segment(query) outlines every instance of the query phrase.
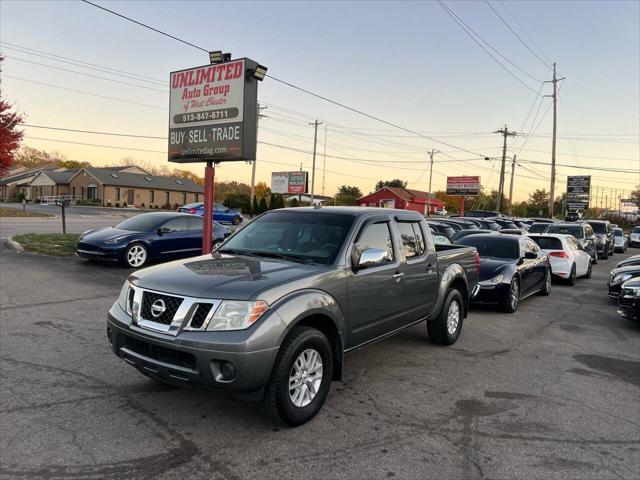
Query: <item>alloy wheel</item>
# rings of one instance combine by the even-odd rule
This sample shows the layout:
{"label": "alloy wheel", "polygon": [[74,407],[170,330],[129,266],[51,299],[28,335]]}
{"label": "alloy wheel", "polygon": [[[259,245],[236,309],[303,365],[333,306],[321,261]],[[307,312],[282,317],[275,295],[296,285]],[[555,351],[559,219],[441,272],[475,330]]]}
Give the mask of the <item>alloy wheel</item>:
{"label": "alloy wheel", "polygon": [[297,407],[304,407],[310,404],[316,396],[320,388],[322,382],[323,370],[323,365],[321,356],[319,352],[313,348],[309,348],[300,353],[294,363],[290,373],[289,382],[289,396],[292,403]]}
{"label": "alloy wheel", "polygon": [[511,308],[511,309],[515,311],[518,305],[519,299],[519,287],[518,282],[514,281],[511,286],[510,291],[510,295],[509,300]]}
{"label": "alloy wheel", "polygon": [[460,316],[460,307],[457,301],[453,300],[450,304],[447,314],[447,330],[450,335],[454,335],[458,327]]}
{"label": "alloy wheel", "polygon": [[144,264],[146,260],[147,254],[146,249],[140,245],[133,245],[127,252],[127,262],[130,266],[134,267],[138,267]]}

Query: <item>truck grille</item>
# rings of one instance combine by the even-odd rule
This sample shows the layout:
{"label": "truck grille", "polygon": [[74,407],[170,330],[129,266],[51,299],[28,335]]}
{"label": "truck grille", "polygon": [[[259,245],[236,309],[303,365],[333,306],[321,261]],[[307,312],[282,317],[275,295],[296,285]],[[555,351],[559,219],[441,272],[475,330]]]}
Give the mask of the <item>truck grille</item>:
{"label": "truck grille", "polygon": [[124,336],[124,346],[137,353],[146,357],[168,363],[196,370],[197,366],[195,357],[189,353],[160,346],[135,338]]}
{"label": "truck grille", "polygon": [[213,306],[211,303],[198,303],[197,308],[192,318],[190,323],[190,327],[194,329],[199,329],[202,327],[207,316],[210,312]]}
{"label": "truck grille", "polygon": [[141,314],[142,318],[154,322],[166,325],[170,325],[178,309],[184,300],[179,297],[170,296],[147,291],[144,291],[142,297]]}

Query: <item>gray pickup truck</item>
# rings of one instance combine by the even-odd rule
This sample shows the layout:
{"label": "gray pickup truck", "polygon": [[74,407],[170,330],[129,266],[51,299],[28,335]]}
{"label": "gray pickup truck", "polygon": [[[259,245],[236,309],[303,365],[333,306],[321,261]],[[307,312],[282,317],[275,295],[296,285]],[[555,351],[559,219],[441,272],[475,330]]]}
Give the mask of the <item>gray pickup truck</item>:
{"label": "gray pickup truck", "polygon": [[355,207],[280,209],[262,215],[227,239],[221,247],[209,255],[163,264],[134,272],[124,284],[119,297],[108,313],[107,334],[114,353],[150,378],[175,385],[223,390],[242,398],[259,400],[264,413],[293,427],[305,423],[319,411],[329,393],[331,381],[341,379],[345,353],[426,320],[429,338],[439,345],[451,345],[457,340],[472,296],[476,293],[479,257],[474,247],[435,245],[423,216],[411,211]]}

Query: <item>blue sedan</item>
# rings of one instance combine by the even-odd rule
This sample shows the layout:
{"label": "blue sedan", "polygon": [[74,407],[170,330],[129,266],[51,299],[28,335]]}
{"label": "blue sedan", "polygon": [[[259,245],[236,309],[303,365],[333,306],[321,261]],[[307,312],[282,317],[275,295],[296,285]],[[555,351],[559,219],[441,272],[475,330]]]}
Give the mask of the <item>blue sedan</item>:
{"label": "blue sedan", "polygon": [[532,239],[523,236],[491,234],[467,236],[457,241],[458,244],[476,247],[480,258],[479,284],[480,290],[471,302],[478,304],[494,306],[508,313],[514,313],[519,305],[520,301],[536,293],[543,295],[549,295],[551,290],[551,269],[548,257]]}
{"label": "blue sedan", "polygon": [[[76,254],[87,259],[119,261],[130,267],[136,268],[141,267],[151,260],[169,260],[197,255],[201,252],[202,244],[203,219],[197,216],[172,212],[156,212],[137,215],[122,222],[114,227],[86,231],[80,237],[76,246]],[[214,221],[214,229],[212,243],[214,247],[220,244],[231,233],[228,228]]]}
{"label": "blue sedan", "polygon": [[[214,202],[213,209],[213,220],[222,223],[230,223],[234,225],[238,225],[242,222],[243,218],[240,211],[230,209],[220,204]],[[193,203],[178,208],[179,212],[187,213],[202,216],[204,215],[204,203]]]}

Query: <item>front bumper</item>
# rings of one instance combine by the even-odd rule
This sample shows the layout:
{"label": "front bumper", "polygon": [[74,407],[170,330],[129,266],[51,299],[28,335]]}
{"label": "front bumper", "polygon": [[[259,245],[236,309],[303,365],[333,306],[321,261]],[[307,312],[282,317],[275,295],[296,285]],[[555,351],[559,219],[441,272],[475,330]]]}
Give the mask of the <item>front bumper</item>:
{"label": "front bumper", "polygon": [[116,245],[112,248],[106,248],[79,241],[76,246],[76,254],[81,257],[96,260],[113,261],[117,261],[121,259],[125,249],[121,245]]}
{"label": "front bumper", "polygon": [[479,289],[476,295],[472,299],[473,304],[494,306],[503,304],[507,300],[509,292],[510,284],[500,283],[493,285],[478,285]]}
{"label": "front bumper", "polygon": [[609,283],[608,284],[608,296],[613,299],[617,299],[620,297],[621,291],[622,283],[613,284]]}
{"label": "front bumper", "polygon": [[618,310],[618,314],[623,317],[630,320],[636,321],[640,321],[640,298],[636,297],[626,296],[627,295],[619,297]]}
{"label": "front bumper", "polygon": [[[176,336],[147,330],[132,324],[131,318],[115,303],[109,311],[107,323],[107,334],[113,353],[146,375],[179,386],[188,386],[209,390],[222,390],[237,394],[248,394],[259,391],[267,382],[278,351],[277,347],[252,350],[248,345],[252,342],[250,329],[242,331],[218,332],[194,332],[184,331]],[[229,371],[235,372],[232,376],[228,375]]]}

